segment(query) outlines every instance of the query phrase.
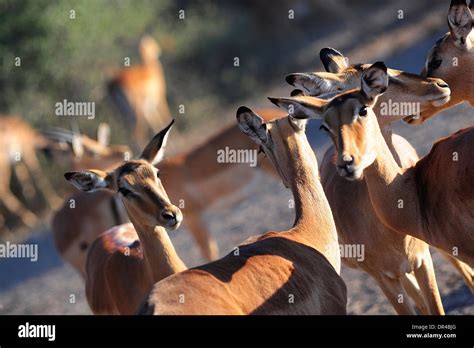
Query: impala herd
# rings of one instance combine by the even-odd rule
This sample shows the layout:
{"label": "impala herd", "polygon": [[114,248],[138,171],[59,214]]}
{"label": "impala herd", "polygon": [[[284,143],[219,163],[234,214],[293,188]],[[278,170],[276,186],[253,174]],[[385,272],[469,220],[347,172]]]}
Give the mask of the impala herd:
{"label": "impala herd", "polygon": [[[97,139],[59,128],[37,133],[18,117],[0,117],[0,144],[4,144],[0,157],[0,202],[4,210],[18,218],[25,226],[33,227],[39,219],[9,188],[13,170],[21,183],[21,195],[28,199],[42,198],[55,208],[59,199],[41,173],[35,151],[42,150],[72,169],[64,177],[80,191],[69,196],[53,216],[52,229],[56,246],[61,256],[78,270],[85,280],[85,290],[90,309],[98,314],[346,314],[347,288],[340,274],[341,263],[365,271],[373,277],[398,314],[445,314],[429,248],[434,247],[456,268],[469,288],[474,289],[474,127],[461,130],[434,143],[430,152],[421,159],[408,141],[392,131],[392,124],[401,120],[413,125],[421,125],[442,110],[464,102],[474,105],[474,51],[473,16],[466,0],[452,0],[447,16],[449,31],[430,51],[421,75],[388,68],[381,62],[351,65],[348,58],[333,48],[321,49],[320,58],[326,71],[297,73],[286,76],[286,81],[295,88],[290,97],[269,98],[272,103],[285,110],[238,108],[236,123],[221,130],[191,151],[164,157],[167,143],[173,144],[171,132],[173,123],[166,100],[166,87],[162,67],[158,60],[161,48],[148,35],[139,42],[142,64],[119,71],[108,84],[109,94],[131,130],[134,149],[141,148],[141,154],[133,160],[129,146],[109,144],[110,130],[106,124],[99,125]],[[220,259],[216,241],[210,236],[203,214],[208,206],[238,191],[258,172],[281,182],[293,194],[295,219],[290,230],[272,231],[250,237]],[[208,263],[189,269],[180,258],[168,234],[185,224]],[[334,142],[319,164],[306,136],[306,122],[320,118],[321,129]],[[262,152],[256,168],[236,163],[218,163],[215,159],[217,151],[226,147]],[[341,257],[340,245],[364,245],[364,259]],[[412,114],[382,111],[387,104],[418,105],[418,112]],[[151,132],[158,133],[149,141]],[[5,225],[1,233],[9,233]]]}

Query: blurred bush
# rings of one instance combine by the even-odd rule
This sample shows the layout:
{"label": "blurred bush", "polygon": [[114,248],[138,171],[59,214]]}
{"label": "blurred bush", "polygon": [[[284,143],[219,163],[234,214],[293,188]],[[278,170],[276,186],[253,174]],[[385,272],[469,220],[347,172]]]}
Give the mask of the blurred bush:
{"label": "blurred bush", "polygon": [[[0,111],[20,114],[39,128],[54,125],[69,127],[69,119],[54,117],[54,104],[65,99],[72,101],[95,101],[97,119],[93,122],[81,119],[79,123],[82,130],[92,135],[99,120],[110,121],[114,111],[105,99],[104,83],[111,74],[122,66],[125,57],[130,57],[133,64],[138,62],[137,43],[142,33],[148,33],[158,39],[163,49],[162,59],[169,87],[169,100],[172,113],[177,114],[179,104],[186,105],[186,113],[178,127],[185,128],[192,126],[196,120],[214,116],[215,111],[250,95],[255,95],[277,79],[280,83],[292,60],[292,53],[315,34],[303,30],[306,24],[317,28],[311,14],[324,19],[325,12],[335,10],[324,2],[284,0],[237,1],[223,0],[96,0],[98,1],[0,0],[0,49],[2,56],[0,79]],[[124,135],[114,122],[116,139]],[[185,20],[178,19],[179,9],[185,9]],[[289,9],[295,10],[295,20],[288,20]],[[239,57],[240,67],[234,67],[234,57]],[[21,58],[21,66],[15,67],[15,57]],[[75,19],[70,19],[72,9],[75,15]]]}

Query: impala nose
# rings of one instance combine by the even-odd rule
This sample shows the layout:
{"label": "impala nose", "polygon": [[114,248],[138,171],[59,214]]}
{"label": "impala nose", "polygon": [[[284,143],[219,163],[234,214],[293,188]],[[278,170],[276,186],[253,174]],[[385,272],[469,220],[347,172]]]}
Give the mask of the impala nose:
{"label": "impala nose", "polygon": [[168,208],[169,209],[164,209],[161,213],[161,215],[165,223],[166,227],[169,227],[174,229],[178,227],[182,220],[182,215],[181,211],[177,208],[172,209]]}
{"label": "impala nose", "polygon": [[449,86],[445,81],[439,78],[437,78],[432,77],[428,78],[432,83],[436,84],[436,86],[442,89],[444,89],[448,91],[450,94]]}
{"label": "impala nose", "polygon": [[354,172],[354,168],[353,163],[354,165],[354,160],[352,156],[346,155],[344,155],[342,159],[342,163],[337,165],[340,170],[341,171],[347,175],[349,175],[353,173]]}
{"label": "impala nose", "polygon": [[446,82],[442,81],[440,81],[436,82],[437,85],[442,88],[449,88],[449,86]]}

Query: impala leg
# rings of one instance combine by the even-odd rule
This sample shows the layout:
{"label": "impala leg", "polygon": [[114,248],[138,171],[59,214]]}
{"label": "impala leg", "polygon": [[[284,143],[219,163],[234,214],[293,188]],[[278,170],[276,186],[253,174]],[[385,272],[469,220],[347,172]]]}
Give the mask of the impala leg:
{"label": "impala leg", "polygon": [[2,195],[1,199],[4,206],[10,213],[15,215],[19,217],[24,225],[32,229],[38,221],[38,219],[36,215],[25,207],[10,191],[4,191]]}
{"label": "impala leg", "polygon": [[428,250],[425,256],[420,267],[414,271],[417,281],[420,286],[421,291],[427,301],[430,313],[430,314],[443,315],[445,314],[440,295],[437,283],[433,265],[431,255]]}
{"label": "impala leg", "polygon": [[50,205],[54,209],[58,208],[62,203],[62,201],[56,194],[48,180],[45,177],[35,153],[31,153],[23,157],[24,162],[30,173],[38,189],[44,196],[46,200]]}
{"label": "impala leg", "polygon": [[203,256],[209,261],[214,260],[218,257],[218,247],[216,241],[209,236],[208,230],[202,221],[200,216],[196,213],[187,213],[184,221],[193,236],[199,247]]}
{"label": "impala leg", "polygon": [[452,255],[442,250],[438,249],[437,249],[457,270],[463,277],[466,284],[468,286],[472,293],[474,293],[474,272],[472,268]]}
{"label": "impala leg", "polygon": [[12,214],[19,217],[23,224],[28,227],[32,228],[38,221],[37,216],[22,204],[17,198],[10,190],[11,169],[12,171],[11,165],[7,165],[3,167],[3,172],[0,178],[0,199],[2,202],[5,209]]}
{"label": "impala leg", "polygon": [[409,273],[401,277],[400,280],[403,286],[408,294],[414,301],[417,307],[422,314],[426,315],[430,314],[429,310],[428,305],[422,293],[418,283],[413,273]]}
{"label": "impala leg", "polygon": [[8,227],[6,224],[4,216],[0,213],[0,235],[1,235],[3,239],[8,239],[11,235],[12,237],[12,232]]}
{"label": "impala leg", "polygon": [[394,308],[398,315],[415,315],[417,314],[413,306],[410,302],[408,296],[399,279],[395,279],[384,276],[379,277],[381,278],[376,279],[379,285],[387,298]]}
{"label": "impala leg", "polygon": [[25,198],[29,200],[33,200],[36,198],[37,192],[34,186],[31,181],[31,177],[30,176],[27,168],[24,163],[20,161],[14,167],[13,165],[13,169],[21,184],[21,190]]}

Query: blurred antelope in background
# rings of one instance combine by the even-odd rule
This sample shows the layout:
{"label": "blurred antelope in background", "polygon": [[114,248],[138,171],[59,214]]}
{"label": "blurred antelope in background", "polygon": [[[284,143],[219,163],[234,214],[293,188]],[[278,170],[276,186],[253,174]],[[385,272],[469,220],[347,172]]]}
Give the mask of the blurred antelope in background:
{"label": "blurred antelope in background", "polygon": [[155,284],[146,302],[140,310],[140,314],[189,314],[193,315],[212,314],[314,314],[345,314],[347,299],[345,283],[340,276],[340,256],[336,230],[330,208],[320,183],[317,162],[305,135],[305,121],[286,117],[267,123],[248,108],[242,107],[237,110],[237,120],[242,131],[263,150],[275,167],[284,185],[292,191],[295,201],[295,220],[292,228],[284,231],[272,231],[249,238],[238,246],[235,250],[219,260],[170,276]]}
{"label": "blurred antelope in background", "polygon": [[132,223],[117,226],[100,235],[95,241],[88,252],[86,268],[86,294],[89,305],[95,314],[134,314],[154,283],[172,274],[185,270],[186,267],[177,254],[168,235],[167,230],[176,230],[180,225],[183,218],[180,209],[171,203],[160,179],[160,171],[154,167],[162,158],[168,135],[174,120],[170,125],[156,135],[144,149],[138,160],[125,161],[112,171],[107,172],[96,170],[69,172],[65,174],[66,179],[79,189],[86,192],[105,190],[119,194]]}
{"label": "blurred antelope in background", "polygon": [[159,60],[161,53],[161,49],[157,42],[151,37],[146,35],[140,40],[139,49],[142,64],[122,69],[116,75],[108,84],[108,93],[128,125],[132,125],[133,129],[133,141],[138,143],[139,147],[143,147],[148,141],[150,134],[155,134],[166,124],[171,120],[168,104],[166,98],[166,82],[162,66]]}
{"label": "blurred antelope in background", "polygon": [[[43,200],[53,208],[59,204],[60,200],[51,186],[44,173],[40,165],[36,152],[39,150],[47,150],[50,145],[47,139],[30,127],[27,123],[17,116],[5,116],[0,116],[0,202],[3,207],[8,213],[17,217],[21,223],[30,228],[32,228],[38,221],[38,217],[27,207],[22,202],[11,190],[11,180],[13,172],[15,173],[20,185],[21,192],[25,200],[32,203],[42,196]],[[0,223],[2,223],[4,232],[10,232],[5,223],[4,218],[0,215]]]}

